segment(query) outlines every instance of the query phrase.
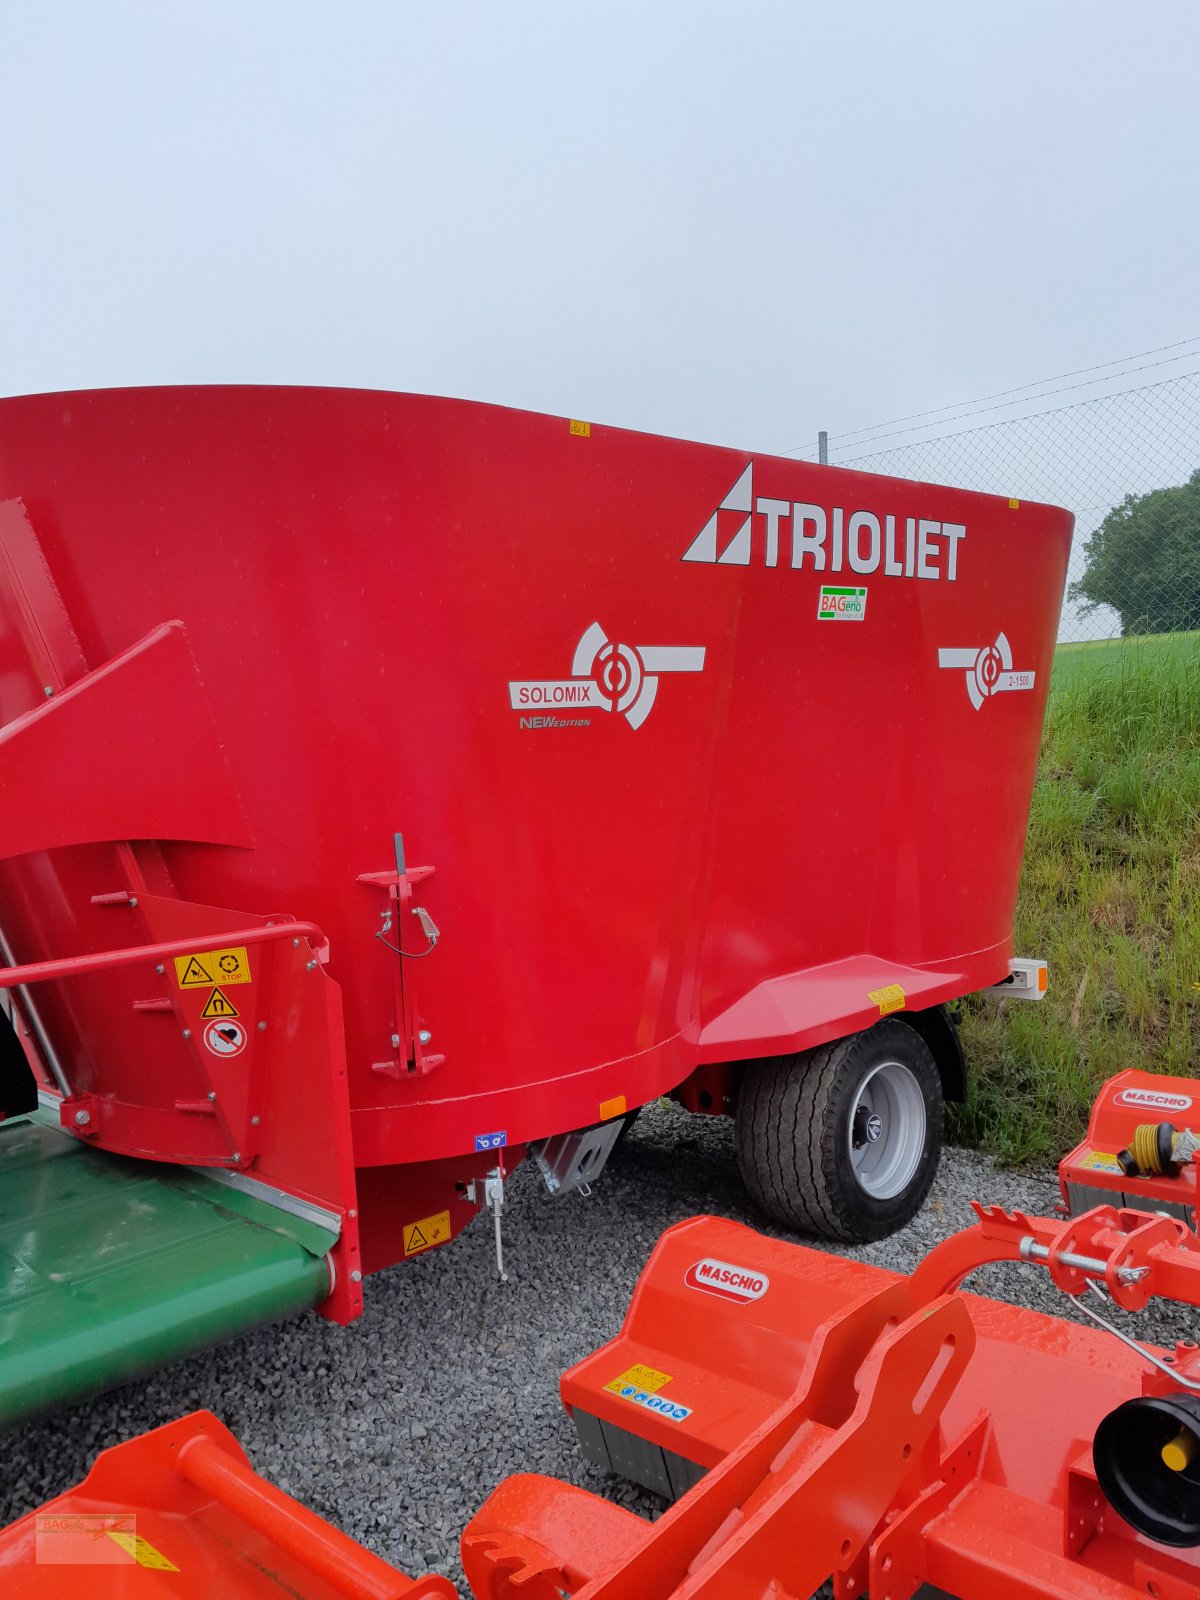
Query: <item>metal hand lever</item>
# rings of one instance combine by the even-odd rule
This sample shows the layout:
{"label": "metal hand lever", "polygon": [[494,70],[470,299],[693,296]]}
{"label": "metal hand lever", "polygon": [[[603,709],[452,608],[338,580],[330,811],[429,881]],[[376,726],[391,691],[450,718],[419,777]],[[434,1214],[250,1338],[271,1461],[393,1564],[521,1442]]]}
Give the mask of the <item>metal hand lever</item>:
{"label": "metal hand lever", "polygon": [[[1138,1341],[1123,1332],[1085,1304],[1081,1295],[1071,1295],[1073,1302],[1089,1320],[1111,1334],[1156,1369],[1184,1388],[1200,1393],[1200,1381],[1190,1379]],[[1100,1286],[1089,1278],[1086,1285],[1107,1305],[1108,1297]]]}

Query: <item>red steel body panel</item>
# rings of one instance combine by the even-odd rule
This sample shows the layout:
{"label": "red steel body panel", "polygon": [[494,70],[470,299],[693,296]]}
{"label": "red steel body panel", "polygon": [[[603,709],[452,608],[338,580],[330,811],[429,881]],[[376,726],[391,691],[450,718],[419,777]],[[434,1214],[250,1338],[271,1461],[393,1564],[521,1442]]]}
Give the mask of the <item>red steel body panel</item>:
{"label": "red steel body panel", "polygon": [[[344,995],[346,1077],[357,1167],[474,1156],[477,1137],[503,1134],[510,1145],[594,1122],[622,1095],[631,1107],[677,1085],[703,1061],[737,1059],[836,1037],[881,1014],[872,992],[898,982],[918,1007],[990,984],[1006,974],[1016,886],[1073,519],[1061,510],[456,401],[341,390],[197,388],[48,395],[0,401],[0,495],[7,566],[0,562],[0,795],[0,856],[1,921],[18,962],[46,960],[136,942],[119,915],[89,901],[129,886],[108,838],[157,841],[139,849],[152,892],[229,910],[230,926],[281,915],[318,923],[330,940],[324,973]],[[84,1091],[104,1094],[122,1074],[124,1051],[154,1051],[129,1014],[146,990],[116,977],[40,986],[39,1004]],[[417,902],[442,931],[428,959],[402,960],[375,939],[390,903],[402,912],[387,938],[417,956],[425,945]],[[434,875],[388,897],[395,833]],[[411,1070],[392,1040],[433,1035]],[[822,597],[823,586],[865,589],[860,601]]]}

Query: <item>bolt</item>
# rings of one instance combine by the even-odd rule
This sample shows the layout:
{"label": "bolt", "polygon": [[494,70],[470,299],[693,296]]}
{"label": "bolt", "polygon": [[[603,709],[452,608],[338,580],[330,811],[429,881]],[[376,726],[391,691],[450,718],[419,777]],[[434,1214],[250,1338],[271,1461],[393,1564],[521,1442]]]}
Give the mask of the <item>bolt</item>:
{"label": "bolt", "polygon": [[210,1102],[214,1102],[217,1098],[216,1090],[209,1090],[207,1097]]}
{"label": "bolt", "polygon": [[430,1043],[432,1038],[431,1032],[426,1029],[421,1029],[418,1035],[419,1041],[422,1045],[426,1045]]}
{"label": "bolt", "polygon": [[360,1270],[355,1269],[350,1274],[351,1281],[355,1283],[360,1283],[362,1280],[362,1274]]}
{"label": "bolt", "polygon": [[182,1036],[185,1040],[190,1039],[191,1035],[191,1031],[189,1027],[182,1030]]}
{"label": "bolt", "polygon": [[44,685],[44,696],[48,698],[52,697],[54,693],[53,687],[49,685]]}
{"label": "bolt", "polygon": [[138,904],[138,900],[136,896],[130,896],[128,903],[131,908],[136,908]]}
{"label": "bolt", "polygon": [[317,964],[316,960],[314,959],[307,962],[306,966],[306,970],[310,972],[316,968]]}
{"label": "bolt", "polygon": [[266,1020],[258,1021],[257,1027],[258,1031],[266,1031],[267,1025]]}
{"label": "bolt", "polygon": [[240,1152],[234,1151],[231,1158],[234,1163],[240,1162],[241,1158]]}
{"label": "bolt", "polygon": [[75,1126],[84,1127],[90,1124],[91,1120],[91,1115],[89,1111],[85,1109],[78,1109],[74,1115]]}
{"label": "bolt", "polygon": [[356,1209],[352,1208],[348,1211],[348,1217],[352,1219],[356,1219],[358,1214]]}
{"label": "bolt", "polygon": [[258,1127],[261,1123],[261,1116],[255,1115],[250,1118],[251,1126]]}
{"label": "bolt", "polygon": [[298,949],[300,942],[299,938],[293,938],[293,947]]}
{"label": "bolt", "polygon": [[160,963],[156,966],[155,970],[158,975],[163,975],[165,970],[164,965]]}

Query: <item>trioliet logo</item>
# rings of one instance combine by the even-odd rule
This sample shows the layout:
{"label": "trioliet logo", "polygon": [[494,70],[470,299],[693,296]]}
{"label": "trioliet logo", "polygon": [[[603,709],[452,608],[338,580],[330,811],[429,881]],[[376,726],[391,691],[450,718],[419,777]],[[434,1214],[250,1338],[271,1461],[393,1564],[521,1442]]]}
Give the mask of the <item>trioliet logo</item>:
{"label": "trioliet logo", "polygon": [[1118,1103],[1129,1106],[1143,1109],[1173,1111],[1185,1111],[1193,1105],[1192,1097],[1176,1093],[1138,1088],[1126,1088],[1117,1097]]}
{"label": "trioliet logo", "polygon": [[754,493],[755,462],[748,464],[681,556],[684,562],[732,567],[764,566],[831,574],[851,573],[863,576],[878,573],[880,577],[957,582],[960,547],[968,537],[966,524],[902,514],[877,501],[876,509],[803,502]]}
{"label": "trioliet logo", "polygon": [[686,1285],[738,1303],[747,1303],[760,1299],[769,1287],[769,1277],[763,1273],[712,1258],[704,1258],[688,1268],[684,1280]]}

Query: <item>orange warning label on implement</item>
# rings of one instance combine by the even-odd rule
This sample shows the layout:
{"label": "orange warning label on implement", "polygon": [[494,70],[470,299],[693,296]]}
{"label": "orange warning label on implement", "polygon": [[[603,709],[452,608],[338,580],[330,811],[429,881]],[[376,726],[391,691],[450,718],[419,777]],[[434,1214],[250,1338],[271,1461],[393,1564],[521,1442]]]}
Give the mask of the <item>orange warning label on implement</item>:
{"label": "orange warning label on implement", "polygon": [[895,983],[868,993],[868,999],[878,1006],[881,1017],[906,1007],[906,992],[901,985]]}
{"label": "orange warning label on implement", "polygon": [[109,1531],[107,1536],[138,1564],[143,1567],[157,1570],[174,1572],[179,1571],[178,1567],[140,1535],[126,1532]]}
{"label": "orange warning label on implement", "polygon": [[173,958],[180,989],[247,984],[252,981],[246,947],[233,947]]}
{"label": "orange warning label on implement", "polygon": [[620,1393],[622,1388],[630,1385],[653,1394],[671,1381],[671,1376],[645,1364],[636,1363],[623,1373],[605,1384],[604,1388],[611,1392]]}
{"label": "orange warning label on implement", "polygon": [[450,1212],[446,1210],[407,1225],[404,1231],[404,1250],[406,1256],[418,1253],[432,1247],[446,1242],[451,1238]]}
{"label": "orange warning label on implement", "polygon": [[206,1020],[214,1019],[237,1018],[239,1013],[236,1007],[224,994],[220,987],[214,987],[201,1013],[202,1018]]}

